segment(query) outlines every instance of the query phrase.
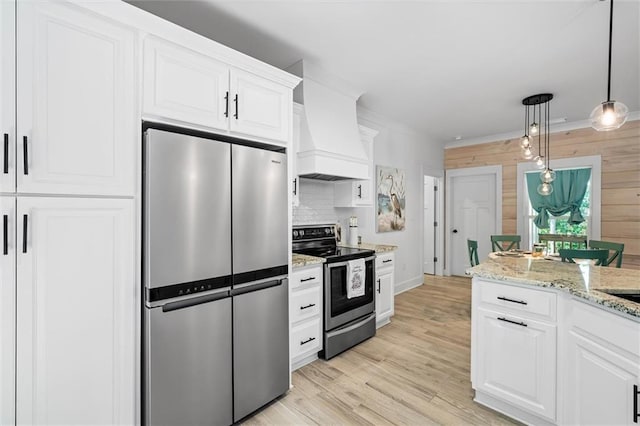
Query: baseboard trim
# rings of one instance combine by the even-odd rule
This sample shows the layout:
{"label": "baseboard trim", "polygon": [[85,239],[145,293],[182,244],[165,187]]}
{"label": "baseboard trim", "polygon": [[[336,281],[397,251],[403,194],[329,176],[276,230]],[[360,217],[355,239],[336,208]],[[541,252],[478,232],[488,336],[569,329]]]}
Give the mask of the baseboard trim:
{"label": "baseboard trim", "polygon": [[394,294],[397,295],[404,292],[417,287],[423,284],[424,280],[423,275],[407,280],[401,283],[396,283],[394,290]]}
{"label": "baseboard trim", "polygon": [[493,397],[481,391],[475,390],[475,396],[474,401],[477,403],[485,406],[501,413],[509,417],[526,424],[533,424],[543,426],[552,426],[554,423],[516,407],[510,404]]}

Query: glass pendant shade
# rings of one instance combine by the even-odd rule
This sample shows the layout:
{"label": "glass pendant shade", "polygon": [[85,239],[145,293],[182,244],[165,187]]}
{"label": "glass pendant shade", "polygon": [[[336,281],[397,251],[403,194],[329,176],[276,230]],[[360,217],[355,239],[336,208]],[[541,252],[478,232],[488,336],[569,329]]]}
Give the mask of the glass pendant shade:
{"label": "glass pendant shade", "polygon": [[531,143],[530,138],[529,136],[525,134],[520,140],[520,145],[523,149],[529,147],[530,147]]}
{"label": "glass pendant shade", "polygon": [[549,183],[555,180],[556,174],[554,170],[547,168],[540,173],[540,178],[543,183]]}
{"label": "glass pendant shade", "polygon": [[539,127],[537,123],[535,122],[534,122],[530,125],[529,132],[530,130],[530,134],[534,135],[538,133],[538,129]]}
{"label": "glass pendant shade", "polygon": [[594,108],[590,116],[591,126],[598,131],[606,131],[618,129],[626,122],[628,115],[628,110],[627,106],[620,102],[612,101],[605,101]]}
{"label": "glass pendant shade", "polygon": [[522,150],[522,157],[525,159],[530,159],[533,157],[533,153],[529,145]]}
{"label": "glass pendant shade", "polygon": [[537,155],[539,156],[534,157],[533,161],[535,162],[536,168],[541,169],[545,168],[545,165],[544,158],[545,157]]}
{"label": "glass pendant shade", "polygon": [[540,195],[545,196],[546,196],[550,195],[553,191],[553,187],[550,183],[544,182],[537,187],[537,191]]}

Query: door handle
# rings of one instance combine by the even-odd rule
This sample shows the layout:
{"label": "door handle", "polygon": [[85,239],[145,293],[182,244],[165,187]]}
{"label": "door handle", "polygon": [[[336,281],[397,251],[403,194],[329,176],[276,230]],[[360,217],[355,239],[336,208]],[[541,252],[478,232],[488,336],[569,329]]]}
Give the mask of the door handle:
{"label": "door handle", "polygon": [[381,293],[381,281],[379,278],[377,279],[378,287],[377,292],[380,293]]}
{"label": "door handle", "polygon": [[497,319],[501,321],[507,322],[513,324],[525,327],[529,326],[526,323],[522,322],[518,322],[502,317],[498,317]]}
{"label": "door handle", "polygon": [[239,106],[238,94],[236,94],[234,99],[235,105],[235,111],[234,118],[237,119],[238,119],[239,113],[238,114]]}
{"label": "door handle", "polygon": [[8,215],[3,215],[3,255],[8,255]]}
{"label": "door handle", "polygon": [[9,169],[9,139],[9,135],[10,134],[4,133],[4,165],[3,172],[8,175]]}
{"label": "door handle", "polygon": [[224,116],[227,117],[228,117],[229,109],[229,93],[227,90],[225,97],[225,109]]}
{"label": "door handle", "polygon": [[527,302],[525,301],[510,299],[502,296],[498,296],[497,299],[500,300],[525,305],[527,305]]}
{"label": "door handle", "polygon": [[28,169],[28,138],[27,136],[23,136],[23,171],[24,175],[28,175],[29,174]]}
{"label": "door handle", "polygon": [[452,231],[454,234],[458,233],[458,230],[457,229],[453,229]]}
{"label": "door handle", "polygon": [[638,423],[638,421],[640,418],[640,414],[638,411],[638,399],[640,395],[640,391],[638,385],[634,385],[633,388],[633,402],[634,420],[633,418],[634,423]]}
{"label": "door handle", "polygon": [[361,200],[362,196],[362,185],[358,185],[358,198],[360,198]]}
{"label": "door handle", "polygon": [[24,213],[23,218],[23,236],[22,253],[27,253],[27,246],[28,226],[28,215]]}
{"label": "door handle", "polygon": [[308,339],[300,342],[300,344],[301,346],[310,342],[316,339],[315,337],[311,337]]}
{"label": "door handle", "polygon": [[310,281],[316,279],[316,277],[308,277],[310,278],[301,279],[300,282],[305,282]]}
{"label": "door handle", "polygon": [[301,306],[300,309],[300,310],[304,310],[315,306],[317,305],[313,303],[311,304],[309,304],[305,306]]}
{"label": "door handle", "polygon": [[293,181],[293,185],[294,187],[293,191],[293,195],[297,195],[297,179],[296,177]]}

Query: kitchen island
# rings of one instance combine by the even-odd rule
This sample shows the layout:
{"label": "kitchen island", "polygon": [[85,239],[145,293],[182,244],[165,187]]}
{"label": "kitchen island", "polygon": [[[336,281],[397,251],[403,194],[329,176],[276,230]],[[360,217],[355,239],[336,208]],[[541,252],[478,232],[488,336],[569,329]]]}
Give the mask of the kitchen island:
{"label": "kitchen island", "polygon": [[526,423],[537,424],[637,424],[638,418],[640,375],[640,305],[610,293],[625,295],[640,294],[640,271],[595,266],[590,264],[573,264],[529,257],[491,257],[467,271],[473,276],[471,379],[476,401]]}

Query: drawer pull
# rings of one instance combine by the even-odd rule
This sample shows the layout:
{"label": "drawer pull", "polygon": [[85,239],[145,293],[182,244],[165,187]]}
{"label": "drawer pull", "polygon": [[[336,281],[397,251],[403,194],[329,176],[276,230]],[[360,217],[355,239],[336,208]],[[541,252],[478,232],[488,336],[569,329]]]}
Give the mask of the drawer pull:
{"label": "drawer pull", "polygon": [[633,388],[633,399],[634,423],[638,423],[638,421],[640,418],[640,414],[638,411],[638,399],[640,395],[640,391],[638,385],[634,385]]}
{"label": "drawer pull", "polygon": [[301,305],[300,310],[304,310],[310,308],[314,306],[316,306],[316,304],[314,303],[304,306],[302,306]]}
{"label": "drawer pull", "polygon": [[301,341],[300,344],[301,346],[310,342],[316,339],[315,337],[310,337],[310,338],[304,341]]}
{"label": "drawer pull", "polygon": [[314,280],[317,278],[315,277],[308,277],[310,278],[301,279],[300,282],[305,282],[309,281]]}
{"label": "drawer pull", "polygon": [[383,260],[382,263],[388,263],[392,261],[392,259],[386,259],[388,260]]}
{"label": "drawer pull", "polygon": [[526,301],[510,299],[502,296],[497,297],[498,300],[501,300],[509,302],[514,303],[525,305],[527,305],[527,303]]}
{"label": "drawer pull", "polygon": [[501,321],[507,322],[513,324],[525,327],[527,327],[527,324],[523,322],[518,322],[507,319],[503,317],[498,317],[497,319]]}

